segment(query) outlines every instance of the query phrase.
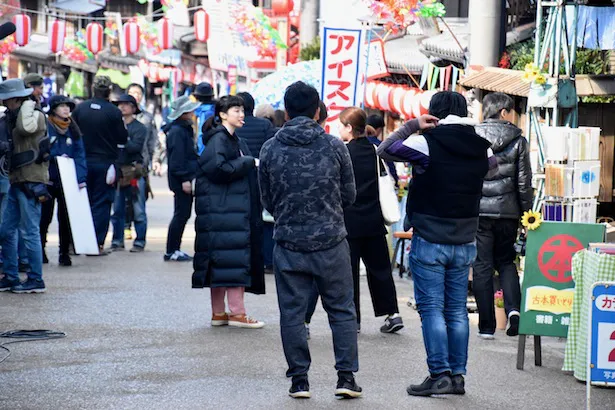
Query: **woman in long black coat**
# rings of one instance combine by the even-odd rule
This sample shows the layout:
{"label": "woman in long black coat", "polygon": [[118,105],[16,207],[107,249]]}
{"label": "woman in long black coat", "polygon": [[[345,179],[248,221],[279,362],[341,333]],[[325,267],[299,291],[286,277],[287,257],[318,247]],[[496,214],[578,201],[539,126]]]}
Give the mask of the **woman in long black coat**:
{"label": "woman in long black coat", "polygon": [[[366,136],[367,116],[361,108],[349,107],[340,113],[340,134],[344,141],[349,141],[347,146],[352,160],[357,192],[356,202],[351,206],[344,209],[345,222],[348,233],[347,239],[350,247],[354,285],[355,305],[360,329],[360,307],[359,280],[360,260],[364,261],[367,271],[367,280],[376,317],[386,315],[385,321],[380,330],[384,333],[393,333],[403,328],[403,322],[399,314],[396,291],[392,275],[387,241],[385,223],[379,200],[378,175],[376,149]],[[380,162],[381,170],[385,166]]]}
{"label": "woman in long black coat", "polygon": [[[257,294],[265,294],[264,271],[262,252],[262,209],[260,203],[256,169],[257,161],[251,155],[246,143],[235,135],[235,130],[244,124],[243,100],[239,97],[222,97],[216,104],[215,115],[203,125],[203,137],[205,148],[199,159],[196,184],[196,238],[193,280],[193,288],[211,287],[212,305],[212,326],[227,325],[246,328],[261,328],[265,324],[246,315],[243,298],[244,290]],[[224,299],[226,294],[230,313],[226,312]]]}

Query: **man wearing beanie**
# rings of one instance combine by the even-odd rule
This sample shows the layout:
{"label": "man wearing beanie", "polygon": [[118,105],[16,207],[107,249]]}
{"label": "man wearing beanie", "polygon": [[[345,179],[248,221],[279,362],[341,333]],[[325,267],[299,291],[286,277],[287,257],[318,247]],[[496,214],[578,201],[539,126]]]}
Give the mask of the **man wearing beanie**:
{"label": "man wearing beanie", "polygon": [[115,183],[119,177],[120,167],[115,165],[120,162],[128,136],[120,111],[116,106],[109,102],[112,84],[108,76],[96,76],[92,88],[93,98],[85,101],[78,105],[71,116],[82,131],[86,152],[86,157],[88,169],[87,185],[93,220],[99,248],[99,255],[104,255],[104,241],[109,228],[111,209],[115,196]]}
{"label": "man wearing beanie", "polygon": [[36,73],[28,73],[24,78],[24,83],[27,88],[32,88],[33,91],[30,98],[35,101],[37,108],[42,109],[42,101],[44,89],[43,82],[43,78],[40,74]]}

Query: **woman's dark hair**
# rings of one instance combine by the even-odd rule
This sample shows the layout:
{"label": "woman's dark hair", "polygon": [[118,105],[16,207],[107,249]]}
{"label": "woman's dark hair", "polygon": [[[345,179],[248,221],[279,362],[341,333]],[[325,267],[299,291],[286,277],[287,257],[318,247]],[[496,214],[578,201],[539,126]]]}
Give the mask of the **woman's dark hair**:
{"label": "woman's dark hair", "polygon": [[210,129],[215,127],[221,124],[220,113],[227,113],[231,108],[236,107],[244,107],[244,102],[242,98],[238,96],[224,96],[217,101],[215,107],[215,111],[214,115],[204,122],[202,129],[203,134]]}
{"label": "woman's dark hair", "polygon": [[301,81],[297,81],[289,86],[286,90],[284,97],[284,105],[290,119],[293,119],[300,116],[304,116],[312,119],[315,117],[319,104],[320,98],[317,90],[313,87]]}
{"label": "woman's dark hair", "polygon": [[500,112],[503,110],[510,111],[514,109],[514,100],[508,95],[503,93],[495,92],[484,97],[483,102],[483,119],[500,119]]}
{"label": "woman's dark hair", "polygon": [[382,116],[377,114],[372,114],[367,117],[367,124],[369,125],[375,129],[384,128],[385,125],[384,120]]}
{"label": "woman's dark hair", "polygon": [[328,113],[327,108],[325,104],[321,99],[319,102],[319,117],[317,122],[321,125],[325,125],[324,124],[328,117]]}
{"label": "woman's dark hair", "polygon": [[247,92],[241,92],[236,95],[241,98],[243,98],[242,99],[244,103],[244,109],[246,114],[252,115],[254,111],[255,105],[255,101],[251,94]]}
{"label": "woman's dark hair", "polygon": [[461,117],[467,117],[468,113],[467,108],[467,103],[464,97],[460,93],[448,91],[443,91],[435,94],[432,98],[429,107],[429,114],[441,119],[445,118],[449,115],[455,115]]}
{"label": "woman's dark hair", "polygon": [[363,109],[356,107],[348,107],[341,112],[339,118],[341,123],[346,126],[349,125],[352,127],[352,132],[355,137],[363,136],[365,133],[367,122],[367,115]]}
{"label": "woman's dark hair", "polygon": [[274,114],[272,121],[274,126],[278,128],[279,128],[283,127],[286,122],[286,113],[282,110],[276,110],[275,109]]}

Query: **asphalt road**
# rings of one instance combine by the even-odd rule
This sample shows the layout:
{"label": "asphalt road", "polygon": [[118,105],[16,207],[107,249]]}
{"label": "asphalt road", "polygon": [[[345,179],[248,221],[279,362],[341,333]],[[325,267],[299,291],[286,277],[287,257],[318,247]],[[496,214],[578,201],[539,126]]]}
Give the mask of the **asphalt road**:
{"label": "asphalt road", "polygon": [[[290,384],[284,375],[286,368],[279,335],[278,310],[273,277],[267,277],[268,294],[262,296],[246,295],[248,313],[268,323],[264,329],[210,328],[211,307],[208,291],[190,289],[191,264],[164,263],[162,259],[167,225],[172,214],[172,199],[162,178],[154,181],[156,198],[148,203],[149,224],[147,252],[141,254],[117,253],[104,258],[75,257],[73,268],[57,267],[57,227],[52,226],[48,251],[53,262],[43,271],[48,293],[40,295],[0,294],[0,332],[16,329],[50,329],[67,333],[66,339],[10,344],[12,355],[0,365],[0,409],[305,409],[309,408],[412,409],[580,409],[585,407],[585,385],[562,372],[564,341],[549,338],[543,341],[543,367],[534,367],[530,343],[524,372],[515,369],[517,340],[499,332],[495,341],[477,340],[475,324],[472,329],[465,396],[445,396],[434,398],[412,398],[405,391],[407,384],[421,381],[427,374],[419,317],[406,303],[412,287],[408,281],[398,279],[397,286],[401,312],[407,327],[396,335],[383,335],[378,330],[382,320],[374,318],[366,282],[362,282],[364,318],[359,338],[360,368],[356,378],[364,390],[364,398],[352,401],[337,401],[333,394],[336,382],[331,337],[324,311],[319,306],[313,320],[310,344],[313,362],[310,374],[312,398],[306,401],[295,401],[286,395]],[[615,390],[594,389],[593,404],[595,409],[615,409]],[[192,220],[186,231],[184,250],[192,249],[194,234]]]}

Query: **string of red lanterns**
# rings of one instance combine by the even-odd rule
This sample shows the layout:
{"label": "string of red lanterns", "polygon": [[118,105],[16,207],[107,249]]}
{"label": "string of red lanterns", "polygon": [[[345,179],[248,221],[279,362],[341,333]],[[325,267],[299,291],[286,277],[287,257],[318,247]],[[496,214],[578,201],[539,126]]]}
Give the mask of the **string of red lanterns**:
{"label": "string of red lanterns", "polygon": [[417,88],[374,81],[369,81],[366,86],[365,103],[367,107],[386,111],[390,111],[402,115],[407,119],[415,118],[427,113],[432,96],[438,91],[434,90],[425,91],[421,89]]}
{"label": "string of red lanterns", "polygon": [[86,27],[86,45],[88,49],[91,53],[95,55],[99,53],[103,48],[103,28],[101,24],[97,23],[89,23]]}

